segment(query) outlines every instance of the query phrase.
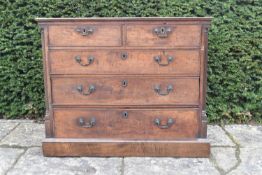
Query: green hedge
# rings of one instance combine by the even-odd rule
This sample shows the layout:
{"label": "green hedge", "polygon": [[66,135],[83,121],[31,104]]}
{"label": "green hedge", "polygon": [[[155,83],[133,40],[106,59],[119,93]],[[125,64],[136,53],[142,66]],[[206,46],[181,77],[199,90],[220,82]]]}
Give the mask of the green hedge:
{"label": "green hedge", "polygon": [[219,122],[223,121],[234,122],[262,121],[262,27],[262,0],[231,0],[225,1],[211,0],[207,1],[201,0],[188,1],[184,0],[114,0],[110,1],[102,0],[93,1],[75,0],[73,3],[72,0],[0,0],[0,103],[0,115],[5,118],[28,117],[36,118],[44,115],[44,97],[40,34],[39,29],[34,19],[36,17],[61,17],[124,16],[210,16],[214,17],[209,35],[209,49],[208,88],[207,109],[209,121],[214,122]]}

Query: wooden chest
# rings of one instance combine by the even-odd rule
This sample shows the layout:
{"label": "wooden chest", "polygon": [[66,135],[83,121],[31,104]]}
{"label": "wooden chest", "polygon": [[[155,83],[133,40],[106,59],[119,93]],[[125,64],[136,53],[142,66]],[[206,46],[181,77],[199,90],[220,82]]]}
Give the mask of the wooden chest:
{"label": "wooden chest", "polygon": [[45,156],[161,156],[184,157],[208,157],[210,152],[210,145],[206,139],[207,123],[205,108],[207,52],[207,34],[211,18],[171,18],[66,18],[38,18],[37,20],[41,28],[45,77],[46,107],[45,125],[46,129],[46,138],[43,142],[43,152]]}

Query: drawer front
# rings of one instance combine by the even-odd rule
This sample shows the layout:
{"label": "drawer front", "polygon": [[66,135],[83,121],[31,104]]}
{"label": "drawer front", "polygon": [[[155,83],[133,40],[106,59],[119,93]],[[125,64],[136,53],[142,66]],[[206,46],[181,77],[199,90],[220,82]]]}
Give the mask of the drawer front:
{"label": "drawer front", "polygon": [[52,46],[120,46],[122,38],[121,33],[121,26],[119,25],[106,25],[78,24],[80,25],[74,24],[76,25],[64,25],[50,26],[49,29],[49,45]]}
{"label": "drawer front", "polygon": [[113,76],[109,77],[63,77],[52,78],[53,104],[70,105],[198,105],[199,101],[199,78],[167,78],[161,77],[157,78],[151,77],[132,77]]}
{"label": "drawer front", "polygon": [[196,138],[198,134],[198,109],[165,109],[161,110],[155,109],[140,109],[142,110],[130,109],[127,110],[123,109],[61,109],[54,109],[55,137],[62,138],[108,138],[131,139],[173,139]]}
{"label": "drawer front", "polygon": [[50,53],[49,59],[50,57],[51,73],[54,74],[168,74],[195,75],[199,76],[200,68],[199,50],[103,50],[75,51],[53,50]]}
{"label": "drawer front", "polygon": [[201,26],[199,25],[127,25],[126,28],[126,45],[129,46],[136,46],[167,47],[196,47],[200,46],[201,30]]}

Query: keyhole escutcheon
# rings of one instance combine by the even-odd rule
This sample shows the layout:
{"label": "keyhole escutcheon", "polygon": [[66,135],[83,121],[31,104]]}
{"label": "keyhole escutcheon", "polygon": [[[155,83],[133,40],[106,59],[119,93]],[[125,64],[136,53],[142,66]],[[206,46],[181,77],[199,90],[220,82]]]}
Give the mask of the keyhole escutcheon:
{"label": "keyhole escutcheon", "polygon": [[122,80],[121,85],[122,83],[122,87],[127,87],[128,83],[128,81],[126,80]]}

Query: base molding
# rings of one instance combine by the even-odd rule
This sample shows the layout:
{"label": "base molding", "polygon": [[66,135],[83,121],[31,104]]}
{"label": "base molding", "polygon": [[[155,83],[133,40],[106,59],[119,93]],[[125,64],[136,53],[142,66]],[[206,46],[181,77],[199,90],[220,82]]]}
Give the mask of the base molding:
{"label": "base molding", "polygon": [[178,141],[156,140],[129,140],[95,139],[75,139],[53,138],[45,138],[42,143],[43,152],[44,156],[51,157],[77,156],[112,157],[140,157],[144,156],[161,157],[209,157],[210,153],[210,145],[207,139],[199,139]]}

